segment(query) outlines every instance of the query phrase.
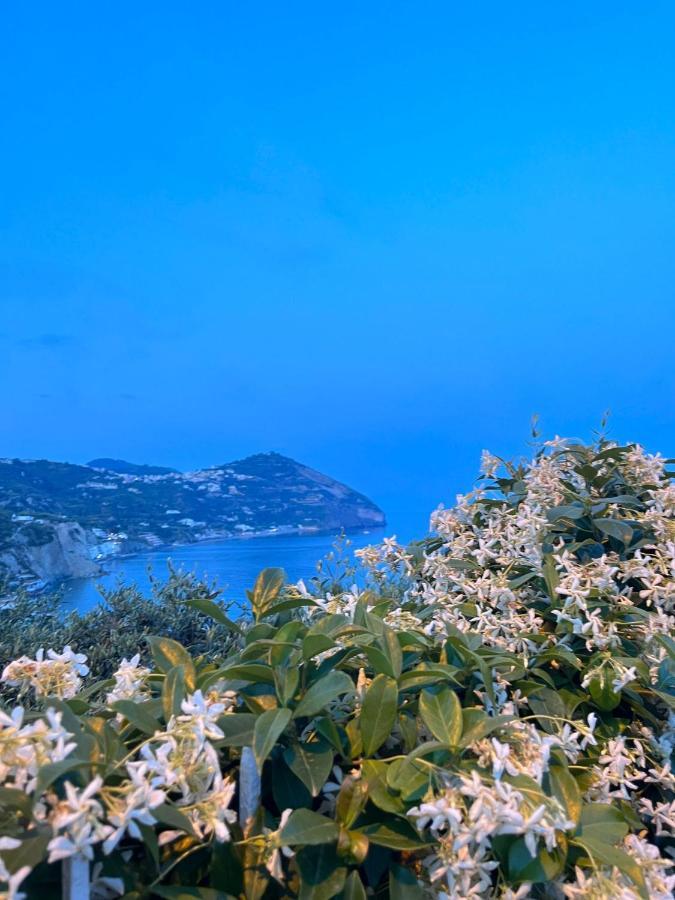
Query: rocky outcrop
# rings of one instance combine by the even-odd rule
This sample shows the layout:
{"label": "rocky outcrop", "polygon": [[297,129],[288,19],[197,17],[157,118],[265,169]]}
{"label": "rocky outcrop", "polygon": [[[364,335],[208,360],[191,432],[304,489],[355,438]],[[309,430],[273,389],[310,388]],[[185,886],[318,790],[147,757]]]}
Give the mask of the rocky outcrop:
{"label": "rocky outcrop", "polygon": [[44,526],[50,538],[39,544],[31,544],[28,536],[18,531],[12,546],[0,553],[0,563],[12,576],[28,576],[45,581],[94,576],[100,573],[100,567],[91,557],[90,545],[86,532],[78,523],[62,522]]}

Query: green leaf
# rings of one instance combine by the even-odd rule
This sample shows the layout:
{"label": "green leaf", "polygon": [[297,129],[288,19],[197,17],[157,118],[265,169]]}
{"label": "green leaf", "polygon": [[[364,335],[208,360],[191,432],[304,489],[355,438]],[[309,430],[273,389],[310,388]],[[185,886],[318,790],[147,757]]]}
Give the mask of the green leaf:
{"label": "green leaf", "polygon": [[607,666],[598,671],[596,675],[590,681],[588,685],[588,689],[592,699],[602,711],[608,712],[616,708],[621,701],[621,694],[616,692],[613,687],[613,673]]}
{"label": "green leaf", "polygon": [[277,598],[286,580],[286,575],[283,569],[277,568],[266,568],[260,572],[257,578],[252,592],[248,592],[252,608],[256,621],[269,609]]}
{"label": "green leaf", "polygon": [[212,675],[211,678],[217,680],[218,676],[231,680],[237,680],[254,683],[260,682],[270,684],[274,684],[274,679],[272,667],[259,663],[243,663],[225,667]]}
{"label": "green leaf", "polygon": [[227,892],[233,898],[241,898],[244,890],[243,875],[243,855],[238,847],[231,841],[225,842],[213,841],[210,850],[211,856],[207,881],[212,888]]}
{"label": "green leaf", "polygon": [[323,716],[313,722],[318,734],[322,737],[340,754],[345,755],[347,743],[345,734],[343,730],[337,726],[335,722],[328,716]]}
{"label": "green leaf", "polygon": [[550,688],[538,688],[532,692],[528,692],[528,703],[535,714],[542,717],[539,720],[540,727],[545,731],[552,733],[556,730],[555,724],[550,717],[558,718],[564,720],[567,716],[567,711],[564,700],[560,693]]}
{"label": "green leaf", "polygon": [[277,633],[277,629],[270,623],[257,623],[246,630],[244,634],[244,645],[249,648],[258,641],[268,639],[274,639]]}
{"label": "green leaf", "polygon": [[585,804],[582,809],[577,830],[574,837],[586,841],[614,844],[623,839],[628,832],[628,827],[620,811],[608,804]]}
{"label": "green leaf", "polygon": [[536,856],[532,857],[523,839],[519,838],[510,845],[508,856],[508,866],[510,877],[519,882],[525,881],[539,884],[554,881],[562,872],[566,858],[566,853],[560,848],[556,848],[551,852],[539,846]]}
{"label": "green leaf", "polygon": [[265,866],[265,847],[260,844],[249,844],[244,846],[243,857],[243,871],[244,893],[246,900],[261,900],[267,889],[271,877]]}
{"label": "green leaf", "polygon": [[153,735],[158,731],[163,730],[160,722],[145,709],[143,708],[143,704],[130,700],[118,700],[111,704],[111,708],[121,714],[127,721],[131,725],[143,733],[149,735]]}
{"label": "green leaf", "polygon": [[265,610],[263,617],[275,615],[280,613],[299,608],[314,607],[318,605],[315,601],[305,597],[287,599],[274,604]]}
{"label": "green leaf", "polygon": [[281,810],[307,808],[312,808],[312,796],[305,785],[290,769],[284,760],[275,761],[271,782],[272,794],[277,808]]}
{"label": "green leaf", "polygon": [[291,720],[291,711],[285,708],[281,709],[276,708],[267,711],[258,717],[254,727],[253,750],[258,768],[261,772],[265,760],[275,745],[278,739]]}
{"label": "green leaf", "polygon": [[[88,762],[78,758],[70,757],[63,760],[41,766],[38,772],[34,794],[35,799],[40,797],[52,783],[67,773],[81,768],[84,772],[88,771]],[[89,781],[85,774],[85,781]]]}
{"label": "green leaf", "polygon": [[162,704],[166,723],[170,720],[172,716],[181,714],[181,703],[185,699],[186,691],[184,667],[181,665],[173,668],[166,675],[162,688]]}
{"label": "green leaf", "polygon": [[194,829],[190,820],[180,810],[170,803],[166,802],[153,809],[152,814],[157,821],[174,829],[183,831],[192,836],[196,836]]}
{"label": "green leaf", "polygon": [[579,503],[580,504],[573,504],[560,506],[549,509],[546,514],[549,521],[553,523],[562,518],[575,520],[583,517],[585,513],[585,508],[583,504]]}
{"label": "green leaf", "polygon": [[368,688],[363,702],[360,719],[360,728],[362,736],[364,755],[369,756],[374,754],[389,736],[395,723],[397,714],[398,690],[396,681],[389,676],[381,674],[376,676]]}
{"label": "green leaf", "polygon": [[417,832],[409,823],[402,819],[391,818],[384,821],[367,825],[359,830],[367,836],[371,843],[395,850],[414,850],[426,847],[429,843],[422,840]]}
{"label": "green leaf", "polygon": [[456,746],[461,738],[463,723],[461,706],[455,692],[447,688],[436,691],[425,690],[420,693],[419,706],[420,714],[425,725],[436,739],[451,746]]}
{"label": "green leaf", "polygon": [[336,802],[336,819],[346,828],[351,828],[354,824],[363,810],[368,798],[368,782],[362,778],[355,778],[346,774],[339,791]]}
{"label": "green leaf", "polygon": [[582,805],[581,795],[576,781],[565,765],[552,764],[549,768],[548,775],[552,792],[564,808],[569,819],[577,825],[581,817]]}
{"label": "green leaf", "polygon": [[649,896],[642,869],[636,860],[626,852],[593,835],[586,834],[586,836],[572,838],[571,842],[576,846],[582,847],[597,866],[615,867],[628,876],[633,882],[642,898],[649,900]]}
{"label": "green leaf", "polygon": [[292,662],[288,665],[280,666],[276,667],[274,671],[277,696],[281,705],[286,706],[292,699],[297,691],[300,675],[300,668]]}
{"label": "green leaf", "polygon": [[655,687],[659,692],[669,695],[675,695],[675,661],[670,656],[663,659],[658,668],[657,679]]}
{"label": "green leaf", "polygon": [[254,729],[257,717],[253,714],[249,713],[234,713],[220,717],[218,721],[218,725],[224,733],[224,738],[220,740],[225,746],[236,747],[248,746],[252,744],[253,740]]}
{"label": "green leaf", "polygon": [[10,872],[14,873],[24,866],[28,866],[32,869],[45,859],[47,852],[47,847],[52,837],[51,832],[32,835],[22,840],[20,845],[12,850],[2,850],[2,857]]}
{"label": "green leaf", "polygon": [[417,879],[412,871],[399,865],[392,865],[389,872],[389,896],[390,900],[422,900],[424,895],[423,890]]}
{"label": "green leaf", "polygon": [[338,900],[367,900],[367,895],[364,886],[358,873],[355,869],[347,878],[342,892]]}
{"label": "green leaf", "polygon": [[335,646],[335,641],[329,636],[325,634],[307,634],[303,640],[302,649],[303,659],[308,660],[319,654],[331,649]]}
{"label": "green leaf", "polygon": [[0,808],[6,813],[15,810],[25,818],[32,819],[32,798],[21,790],[15,788],[0,786]]}
{"label": "green leaf", "polygon": [[460,671],[457,667],[444,664],[438,664],[430,665],[426,663],[422,663],[415,668],[408,670],[400,676],[399,683],[401,690],[404,690],[425,685],[443,684],[449,681],[455,684],[460,684],[456,674]]}
{"label": "green leaf", "polygon": [[369,661],[374,668],[377,674],[385,674],[396,679],[401,675],[402,667],[402,653],[397,634],[390,628],[384,626],[383,633],[376,641],[376,645],[364,647],[364,651]]}
{"label": "green leaf", "polygon": [[557,588],[559,584],[559,574],[556,568],[555,561],[551,554],[545,554],[544,558],[543,571],[545,581],[549,597],[555,601],[559,601],[560,597],[557,593]]}
{"label": "green leaf", "polygon": [[304,846],[330,843],[337,840],[339,832],[338,826],[333,820],[307,809],[298,809],[291,813],[280,834],[280,839],[284,845],[293,846],[300,845]]}
{"label": "green leaf", "polygon": [[238,634],[242,633],[241,628],[227,616],[220,605],[206,598],[196,598],[185,601],[185,605],[195,609],[212,619],[219,624]]}
{"label": "green leaf", "polygon": [[333,671],[311,685],[293,713],[293,718],[314,716],[322,710],[326,704],[330,702],[340,695],[354,690],[352,679],[346,673],[339,671]]}
{"label": "green leaf", "polygon": [[387,771],[387,786],[408,799],[414,796],[423,794],[429,786],[431,768],[424,761],[424,757],[439,754],[445,761],[450,752],[445,742],[432,741],[419,745],[404,758],[399,758],[390,764]]}
{"label": "green leaf", "polygon": [[399,728],[403,741],[404,752],[408,753],[416,746],[418,737],[418,720],[416,716],[412,715],[398,713],[398,720]]}
{"label": "green leaf", "polygon": [[305,785],[313,797],[318,796],[327,779],[333,765],[334,753],[323,741],[296,743],[288,747],[284,752],[284,759],[291,770]]}
{"label": "green leaf", "polygon": [[155,830],[154,826],[150,826],[136,822],[141,834],[141,839],[145,850],[154,863],[155,871],[159,872],[160,862],[160,856],[158,840],[158,834]]}
{"label": "green leaf", "polygon": [[362,776],[367,783],[369,799],[380,809],[386,812],[399,813],[403,811],[403,800],[396,794],[392,793],[389,789],[387,781],[387,775],[390,764],[380,760],[364,760],[362,764]]}
{"label": "green leaf", "polygon": [[463,723],[462,736],[460,742],[460,747],[465,748],[487,736],[494,731],[502,727],[514,719],[512,716],[508,716],[502,715],[490,717],[482,710],[478,708],[464,708],[462,712]]}
{"label": "green leaf", "polygon": [[598,529],[607,535],[623,543],[626,547],[630,545],[633,539],[633,528],[621,520],[609,518],[595,518],[593,523]]}
{"label": "green leaf", "polygon": [[305,846],[297,851],[295,859],[300,875],[301,884],[298,896],[299,900],[331,900],[340,894],[345,884],[347,870],[343,862],[337,854],[335,846],[326,843],[315,846]]}
{"label": "green leaf", "polygon": [[166,675],[173,667],[182,665],[184,668],[186,685],[190,691],[194,691],[196,687],[196,674],[193,660],[190,654],[179,642],[165,637],[151,636],[147,637],[152,656],[157,668]]}

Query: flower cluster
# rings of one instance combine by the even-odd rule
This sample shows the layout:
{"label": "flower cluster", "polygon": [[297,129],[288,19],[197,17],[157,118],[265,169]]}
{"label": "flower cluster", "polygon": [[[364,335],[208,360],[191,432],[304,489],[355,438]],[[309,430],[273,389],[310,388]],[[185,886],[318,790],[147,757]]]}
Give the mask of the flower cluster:
{"label": "flower cluster", "polygon": [[[136,759],[124,759],[106,782],[97,774],[82,788],[66,776],[60,793],[47,786],[40,791],[40,774],[46,766],[66,760],[78,748],[72,734],[62,725],[62,713],[50,707],[25,724],[25,710],[18,706],[9,714],[0,711],[0,783],[34,797],[36,827],[47,827],[52,835],[47,846],[49,864],[75,856],[92,861],[98,844],[105,856],[113,852],[124,838],[143,840],[142,826],[155,826],[159,823],[153,812],[172,796],[200,840],[212,834],[217,841],[230,840],[229,826],[237,819],[230,807],[235,787],[233,781],[222,776],[218,756],[211,740],[224,736],[216,723],[227,704],[206,700],[198,690],[181,701],[181,713],[170,718],[164,730],[158,730],[133,753]],[[47,669],[28,667],[24,659],[5,668],[6,681],[28,681],[39,697],[48,685],[59,692],[64,684],[62,667],[57,677],[52,662],[73,661],[82,675],[86,659],[67,650],[62,654],[48,652],[46,662],[40,653],[37,662]],[[107,694],[107,702],[147,698],[143,685],[150,672],[135,659],[123,662],[115,675],[116,687]],[[24,867],[11,874],[0,860],[0,879],[8,884],[8,897],[19,896],[13,891],[31,870]],[[5,850],[21,846],[14,837],[3,837]],[[172,838],[180,832],[165,832],[165,841]]]}
{"label": "flower cluster", "polygon": [[29,722],[25,721],[26,714],[22,707],[16,707],[9,714],[0,710],[0,783],[4,786],[19,790],[27,794],[33,794],[41,768],[48,764],[63,761],[77,746],[71,739],[72,735],[63,726],[61,713],[49,707],[45,712],[44,716]]}
{"label": "flower cluster", "polygon": [[9,663],[4,669],[0,680],[11,686],[19,687],[22,693],[32,687],[37,697],[51,696],[65,699],[74,697],[78,692],[82,684],[82,677],[88,674],[89,670],[86,664],[86,656],[72,651],[67,645],[60,654],[50,648],[45,655],[44,649],[37,650],[35,660],[24,656]]}
{"label": "flower cluster", "polygon": [[148,698],[148,692],[145,685],[150,672],[148,668],[140,664],[140,654],[136,654],[129,660],[124,658],[117,669],[113,674],[115,684],[112,690],[107,693],[106,701],[110,704],[119,700],[128,700],[141,701]]}
{"label": "flower cluster", "polygon": [[500,865],[492,852],[492,842],[498,836],[509,835],[522,837],[524,845],[531,857],[535,857],[540,841],[549,852],[556,848],[559,834],[572,828],[574,823],[569,821],[557,800],[538,797],[534,800],[505,781],[498,780],[486,785],[475,770],[470,776],[459,775],[457,786],[451,786],[441,794],[409,810],[408,815],[414,818],[420,831],[427,829],[438,842],[437,851],[425,860],[431,883],[445,886],[436,888],[451,900],[485,896],[491,889],[493,871]]}

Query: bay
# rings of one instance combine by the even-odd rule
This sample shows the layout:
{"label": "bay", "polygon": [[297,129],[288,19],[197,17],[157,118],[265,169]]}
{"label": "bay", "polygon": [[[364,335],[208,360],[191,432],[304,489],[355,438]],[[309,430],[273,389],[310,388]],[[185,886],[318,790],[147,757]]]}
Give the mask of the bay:
{"label": "bay", "polygon": [[[104,575],[92,578],[71,580],[61,585],[65,609],[85,612],[102,600],[99,588],[112,589],[121,583],[137,585],[144,594],[150,592],[150,577],[162,579],[167,576],[169,563],[175,568],[216,583],[223,591],[225,599],[239,606],[246,606],[246,589],[252,587],[257,575],[263,568],[277,566],[285,570],[290,581],[305,580],[315,575],[317,562],[336,549],[337,534],[310,535],[306,534],[228,539],[152,549],[132,556],[109,559],[104,564]],[[345,549],[347,554],[358,548],[381,542],[384,536],[395,533],[388,525],[386,529],[347,535],[349,544]],[[405,529],[398,532],[399,540],[405,541],[412,538]]]}

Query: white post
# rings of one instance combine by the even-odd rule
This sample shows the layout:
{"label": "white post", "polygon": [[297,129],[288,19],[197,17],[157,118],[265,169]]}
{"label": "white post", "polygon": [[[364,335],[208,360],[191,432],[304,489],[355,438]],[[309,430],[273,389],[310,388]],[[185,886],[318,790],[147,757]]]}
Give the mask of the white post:
{"label": "white post", "polygon": [[63,860],[62,867],[62,896],[63,900],[89,900],[90,896],[89,863],[84,857],[78,855]]}
{"label": "white post", "polygon": [[251,747],[243,747],[240,763],[239,788],[239,817],[242,828],[246,833],[248,822],[255,816],[260,800],[261,782],[254,755]]}

